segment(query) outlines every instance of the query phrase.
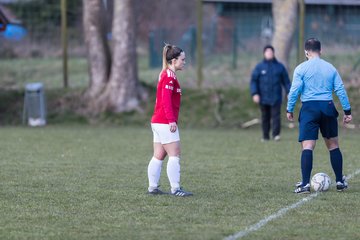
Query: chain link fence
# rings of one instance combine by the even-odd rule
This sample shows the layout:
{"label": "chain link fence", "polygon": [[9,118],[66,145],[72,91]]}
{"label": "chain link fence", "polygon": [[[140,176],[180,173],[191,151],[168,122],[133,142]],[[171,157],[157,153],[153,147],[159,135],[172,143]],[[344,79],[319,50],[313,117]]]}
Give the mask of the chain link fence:
{"label": "chain link fence", "polygon": [[[204,87],[216,88],[234,86],[247,87],[252,68],[262,59],[262,49],[265,44],[271,42],[274,28],[270,1],[227,1],[203,0],[203,31],[202,35],[204,58]],[[16,88],[26,82],[43,81],[47,86],[62,87],[61,14],[59,0],[0,0],[0,8],[18,22],[0,34],[0,58],[1,86]],[[137,26],[139,65],[139,76],[142,81],[155,83],[161,63],[161,53],[164,42],[178,45],[184,49],[187,54],[188,70],[180,74],[185,86],[195,87],[196,75],[195,71],[196,61],[196,0],[183,1],[179,0],[136,0]],[[305,37],[317,37],[323,42],[323,56],[328,59],[337,67],[348,84],[356,85],[359,81],[360,66],[360,1],[344,1],[334,4],[320,4],[324,1],[311,1],[318,4],[306,4]],[[86,87],[88,83],[86,60],[86,51],[83,40],[82,17],[82,0],[71,0],[67,6],[69,53],[69,87]],[[296,32],[290,62],[290,72],[296,65],[296,51],[298,46]],[[105,6],[111,16],[113,0],[103,0]]]}

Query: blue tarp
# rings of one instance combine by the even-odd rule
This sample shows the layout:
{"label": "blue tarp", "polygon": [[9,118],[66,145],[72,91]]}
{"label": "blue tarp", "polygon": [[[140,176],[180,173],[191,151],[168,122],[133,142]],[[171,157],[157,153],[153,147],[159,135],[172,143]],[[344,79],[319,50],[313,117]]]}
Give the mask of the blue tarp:
{"label": "blue tarp", "polygon": [[20,25],[11,24],[7,24],[6,29],[5,31],[1,32],[0,31],[0,36],[1,36],[8,40],[13,41],[19,41],[23,39],[27,34],[27,30],[23,27]]}

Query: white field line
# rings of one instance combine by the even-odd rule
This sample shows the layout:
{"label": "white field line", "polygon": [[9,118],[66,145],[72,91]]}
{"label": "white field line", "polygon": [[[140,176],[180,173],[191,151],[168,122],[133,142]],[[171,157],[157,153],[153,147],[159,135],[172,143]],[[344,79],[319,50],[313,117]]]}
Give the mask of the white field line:
{"label": "white field line", "polygon": [[[279,211],[264,218],[258,222],[254,224],[249,226],[244,230],[238,232],[225,238],[225,240],[232,240],[239,239],[249,234],[258,230],[262,227],[264,226],[271,221],[283,216],[284,215],[290,210],[294,209],[315,198],[320,194],[316,192],[312,194],[311,194],[307,197],[301,199],[297,202],[291,205],[285,207],[279,210]],[[347,176],[347,179],[350,179],[360,173],[360,169],[357,169],[356,171],[351,174]]]}

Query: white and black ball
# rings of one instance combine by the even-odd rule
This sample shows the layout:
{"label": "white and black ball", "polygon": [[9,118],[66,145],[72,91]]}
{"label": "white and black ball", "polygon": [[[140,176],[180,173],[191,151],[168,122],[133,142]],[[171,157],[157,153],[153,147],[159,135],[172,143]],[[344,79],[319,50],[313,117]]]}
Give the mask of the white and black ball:
{"label": "white and black ball", "polygon": [[317,173],[312,177],[311,182],[311,186],[314,190],[315,191],[319,192],[326,191],[328,190],[331,184],[331,180],[329,176],[325,173]]}

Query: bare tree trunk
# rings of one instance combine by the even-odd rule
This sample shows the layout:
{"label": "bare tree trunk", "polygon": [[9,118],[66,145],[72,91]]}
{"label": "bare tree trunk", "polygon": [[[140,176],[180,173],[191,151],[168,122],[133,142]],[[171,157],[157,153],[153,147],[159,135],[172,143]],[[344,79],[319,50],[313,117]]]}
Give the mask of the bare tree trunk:
{"label": "bare tree trunk", "polygon": [[291,47],[293,35],[295,31],[296,25],[298,0],[272,0],[272,8],[275,30],[274,36],[272,42],[275,49],[278,60],[284,64],[288,69],[289,62],[289,58]]}
{"label": "bare tree trunk", "polygon": [[102,92],[108,81],[111,60],[106,38],[106,34],[104,31],[103,13],[104,13],[103,3],[102,0],[83,0],[84,14],[83,19],[85,42],[87,49],[87,55],[89,67],[89,75],[90,77],[89,88],[87,89],[86,96],[89,100],[94,99]]}
{"label": "bare tree trunk", "polygon": [[134,1],[130,0],[114,1],[114,13],[112,35],[113,51],[113,55],[110,79],[108,84],[100,99],[100,111],[109,110],[115,112],[121,112],[134,110],[139,108],[139,91],[140,87],[138,82],[137,69],[136,40],[136,30],[134,8]]}
{"label": "bare tree trunk", "polygon": [[84,17],[85,37],[88,53],[90,84],[85,96],[88,113],[96,114],[107,110],[115,112],[121,112],[135,110],[140,110],[139,106],[140,98],[144,100],[147,96],[146,93],[141,87],[139,83],[137,73],[136,34],[135,3],[133,0],[128,0],[114,1],[114,10],[112,26],[112,37],[111,42],[112,58],[110,58],[109,44],[105,36],[106,27],[104,22],[106,14],[102,0],[83,0],[84,8]]}

